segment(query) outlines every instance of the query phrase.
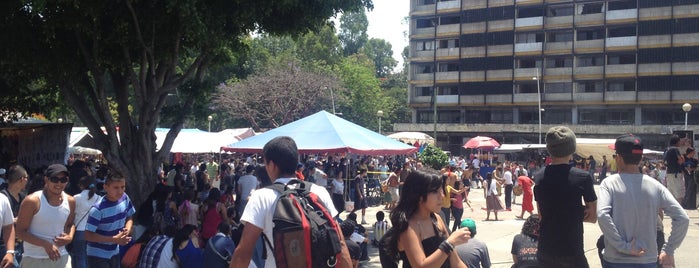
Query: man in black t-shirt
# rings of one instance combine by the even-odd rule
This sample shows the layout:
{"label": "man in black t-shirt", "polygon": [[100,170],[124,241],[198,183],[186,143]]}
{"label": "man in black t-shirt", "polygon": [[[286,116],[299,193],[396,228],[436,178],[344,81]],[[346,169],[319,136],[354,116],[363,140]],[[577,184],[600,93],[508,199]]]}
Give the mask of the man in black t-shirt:
{"label": "man in black t-shirt", "polygon": [[353,265],[353,267],[357,267],[359,260],[361,256],[361,252],[359,244],[349,238],[354,234],[356,222],[349,220],[344,220],[340,225],[341,230],[343,235],[345,239],[345,243],[347,246]]}
{"label": "man in black t-shirt", "polygon": [[664,160],[666,164],[667,168],[666,179],[666,184],[668,189],[678,201],[678,202],[682,203],[685,193],[684,177],[683,175],[682,164],[684,163],[684,159],[680,152],[678,145],[680,138],[678,135],[672,135],[670,139],[670,145],[664,155]]}
{"label": "man in black t-shirt", "polygon": [[[569,161],[576,149],[576,136],[569,128],[562,126],[550,128],[546,135],[546,141],[547,149],[551,156],[552,162],[549,166],[535,175],[536,184],[534,191],[540,217],[539,241],[537,256],[541,267],[580,267],[585,268],[589,267],[584,254],[583,243],[583,222],[596,223],[596,203],[597,197],[594,190],[592,178],[588,172],[570,166]],[[586,203],[583,207],[581,200]]]}

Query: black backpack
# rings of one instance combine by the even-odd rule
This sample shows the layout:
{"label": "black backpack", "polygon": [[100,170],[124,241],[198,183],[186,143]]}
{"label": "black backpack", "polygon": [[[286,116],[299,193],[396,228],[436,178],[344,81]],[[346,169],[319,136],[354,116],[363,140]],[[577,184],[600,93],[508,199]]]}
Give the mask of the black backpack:
{"label": "black backpack", "polygon": [[307,264],[312,263],[311,267],[334,267],[341,258],[342,245],[340,239],[340,230],[338,225],[333,219],[328,210],[316,194],[311,192],[312,183],[293,179],[286,184],[276,183],[267,187],[281,193],[276,202],[273,218],[274,227],[273,231],[274,247],[268,237],[263,235],[265,242],[272,250],[276,260],[276,266],[280,268],[289,267],[308,267]]}

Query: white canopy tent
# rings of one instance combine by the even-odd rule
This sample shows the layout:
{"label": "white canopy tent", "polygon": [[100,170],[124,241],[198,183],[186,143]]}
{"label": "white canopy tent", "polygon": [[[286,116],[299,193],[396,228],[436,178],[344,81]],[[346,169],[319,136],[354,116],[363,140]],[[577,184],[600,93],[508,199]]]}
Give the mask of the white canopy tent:
{"label": "white canopy tent", "polygon": [[[250,128],[240,128],[236,129],[228,129],[218,132],[208,132],[197,129],[182,129],[176,138],[170,151],[173,153],[219,153],[221,147],[241,140],[248,137],[254,136],[255,132]],[[157,128],[155,132],[157,148],[160,149],[169,130],[165,128]]]}

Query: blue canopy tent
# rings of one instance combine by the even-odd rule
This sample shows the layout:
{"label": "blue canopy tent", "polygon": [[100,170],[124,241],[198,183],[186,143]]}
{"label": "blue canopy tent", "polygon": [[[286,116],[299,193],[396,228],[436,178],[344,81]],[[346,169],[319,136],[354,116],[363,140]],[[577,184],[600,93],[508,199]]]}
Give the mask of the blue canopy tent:
{"label": "blue canopy tent", "polygon": [[397,155],[414,153],[418,148],[404,144],[348,121],[325,111],[322,111],[309,116],[249,138],[221,147],[222,151],[250,153],[261,153],[264,145],[273,138],[281,136],[289,136],[295,140],[300,153],[304,154],[323,153],[347,153],[369,155]]}

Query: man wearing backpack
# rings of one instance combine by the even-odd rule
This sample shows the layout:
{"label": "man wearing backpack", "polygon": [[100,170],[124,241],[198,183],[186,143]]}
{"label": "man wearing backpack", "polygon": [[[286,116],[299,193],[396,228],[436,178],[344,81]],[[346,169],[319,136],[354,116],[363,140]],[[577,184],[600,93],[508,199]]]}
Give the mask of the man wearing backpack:
{"label": "man wearing backpack", "polygon": [[[278,267],[275,258],[275,251],[271,246],[277,243],[274,239],[274,225],[273,218],[279,197],[283,194],[268,187],[255,191],[250,197],[247,205],[241,217],[241,221],[245,226],[242,233],[240,243],[236,249],[229,267],[247,267],[253,254],[255,243],[263,233],[270,242],[264,244],[268,253],[264,267]],[[275,185],[296,182],[295,177],[296,166],[298,162],[298,151],[295,142],[289,137],[278,137],[269,141],[263,148],[265,167],[270,179],[274,180]],[[314,184],[306,184],[301,181],[300,186],[310,185],[310,190],[324,206],[329,215],[337,215],[337,212],[327,191],[323,188]],[[352,263],[343,237],[337,225],[330,216],[328,224],[332,225],[339,234],[340,256],[337,260],[336,267],[351,267]],[[328,266],[328,264],[321,264],[313,263],[313,266]]]}

